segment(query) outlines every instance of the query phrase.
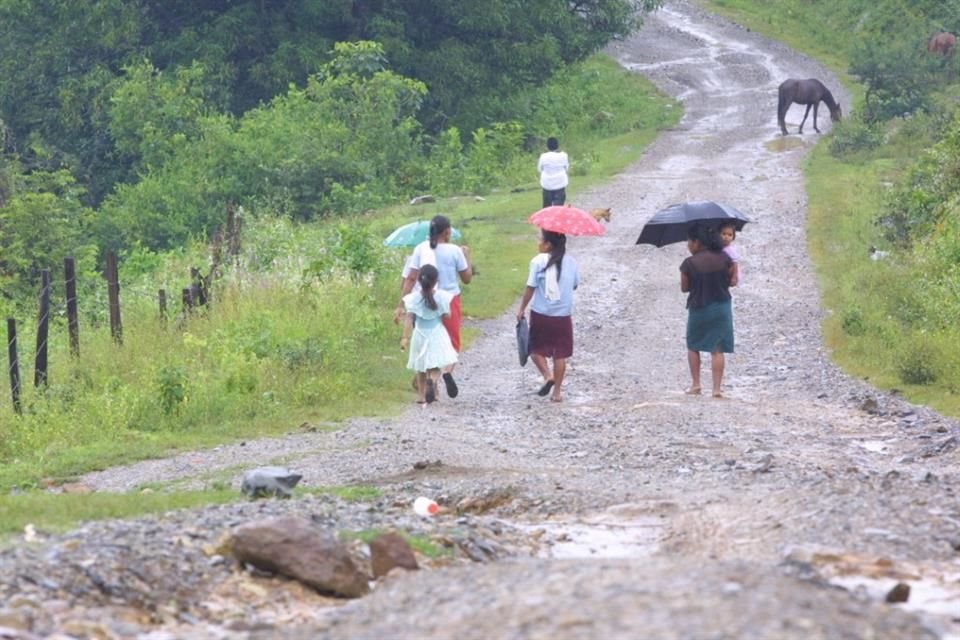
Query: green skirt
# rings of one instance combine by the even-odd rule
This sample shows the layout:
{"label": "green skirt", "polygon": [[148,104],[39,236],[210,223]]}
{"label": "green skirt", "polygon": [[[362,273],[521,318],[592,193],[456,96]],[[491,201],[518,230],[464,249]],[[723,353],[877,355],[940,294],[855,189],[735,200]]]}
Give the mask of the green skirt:
{"label": "green skirt", "polygon": [[734,339],[732,309],[732,300],[722,302],[716,302],[700,308],[688,310],[688,318],[686,336],[687,347],[689,351],[734,353]]}

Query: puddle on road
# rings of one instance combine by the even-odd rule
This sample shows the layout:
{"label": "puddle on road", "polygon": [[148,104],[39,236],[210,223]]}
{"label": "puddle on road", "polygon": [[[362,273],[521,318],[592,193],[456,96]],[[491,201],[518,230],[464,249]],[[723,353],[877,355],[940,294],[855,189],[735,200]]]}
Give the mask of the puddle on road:
{"label": "puddle on road", "polygon": [[769,151],[776,152],[783,152],[798,148],[803,147],[804,143],[802,139],[798,137],[791,137],[779,137],[764,143],[764,147]]}
{"label": "puddle on road", "polygon": [[907,562],[895,562],[888,558],[828,551],[814,553],[810,560],[817,572],[831,584],[862,595],[871,601],[884,602],[888,594],[899,582],[909,586],[909,593],[905,602],[889,605],[901,608],[923,619],[924,623],[934,628],[942,640],[960,640],[960,561],[934,566],[914,565]]}
{"label": "puddle on road", "polygon": [[879,440],[867,440],[856,443],[865,450],[877,453],[885,453],[887,450],[888,442]]}
{"label": "puddle on road", "polygon": [[591,558],[629,558],[650,556],[657,551],[664,523],[660,517],[647,515],[623,518],[608,512],[580,519],[548,521],[532,525],[517,524],[520,528],[533,532],[542,531],[540,551],[538,555],[542,557],[562,559]]}
{"label": "puddle on road", "polygon": [[[936,619],[940,626],[941,640],[960,640],[960,574],[942,576],[942,580],[927,578],[901,581],[910,586],[909,599],[905,602],[894,605],[917,615],[931,616]],[[873,600],[884,601],[886,594],[900,581],[892,579],[885,579],[854,575],[833,577],[829,581],[852,592],[864,592]]]}

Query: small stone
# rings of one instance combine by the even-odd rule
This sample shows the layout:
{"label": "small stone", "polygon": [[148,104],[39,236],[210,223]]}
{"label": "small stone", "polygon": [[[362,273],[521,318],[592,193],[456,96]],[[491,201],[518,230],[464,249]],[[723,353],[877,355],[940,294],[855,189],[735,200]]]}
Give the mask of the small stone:
{"label": "small stone", "polygon": [[908,601],[910,593],[910,587],[908,584],[900,582],[895,585],[885,596],[885,601],[889,603],[900,603]]}

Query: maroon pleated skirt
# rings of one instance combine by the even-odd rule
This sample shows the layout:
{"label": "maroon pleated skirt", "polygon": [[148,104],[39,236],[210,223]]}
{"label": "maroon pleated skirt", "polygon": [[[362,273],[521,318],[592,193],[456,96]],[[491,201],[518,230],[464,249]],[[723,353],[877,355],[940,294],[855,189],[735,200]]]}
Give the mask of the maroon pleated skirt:
{"label": "maroon pleated skirt", "polygon": [[571,316],[562,316],[558,317],[542,315],[531,310],[530,317],[530,324],[529,353],[541,355],[550,358],[559,358],[563,359],[571,357],[573,353],[573,328]]}

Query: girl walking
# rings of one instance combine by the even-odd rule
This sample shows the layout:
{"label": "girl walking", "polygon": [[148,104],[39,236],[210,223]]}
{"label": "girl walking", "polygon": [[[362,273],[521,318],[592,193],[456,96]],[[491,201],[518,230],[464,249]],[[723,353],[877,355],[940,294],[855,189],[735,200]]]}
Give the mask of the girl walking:
{"label": "girl walking", "polygon": [[[427,265],[435,267],[438,273],[438,289],[449,293],[451,297],[448,312],[443,321],[454,349],[458,354],[461,348],[460,332],[462,319],[460,282],[466,284],[471,281],[473,274],[468,247],[451,243],[452,229],[449,219],[440,214],[431,219],[428,239],[416,246],[411,257],[407,278],[403,285],[398,311],[404,306],[403,297],[412,292],[419,277],[420,270]],[[453,364],[444,368],[442,375],[447,394],[451,398],[455,398],[459,392],[458,387],[453,377]]]}
{"label": "girl walking", "polygon": [[429,404],[438,399],[437,391],[442,369],[457,363],[457,354],[442,321],[449,318],[452,294],[437,287],[438,269],[430,264],[425,264],[419,269],[418,280],[420,290],[404,295],[403,302],[406,313],[403,334],[400,344],[401,351],[409,349],[407,368],[416,371],[418,403]]}
{"label": "girl walking", "polygon": [[[531,301],[529,350],[530,356],[543,378],[543,384],[537,393],[543,397],[550,395],[551,401],[562,402],[561,387],[565,376],[566,360],[573,354],[573,328],[572,321],[573,293],[579,284],[579,276],[576,263],[572,257],[566,254],[566,235],[541,229],[538,245],[539,254],[531,260],[525,289],[516,316],[519,323]],[[548,358],[553,360],[552,369],[547,362]]]}

